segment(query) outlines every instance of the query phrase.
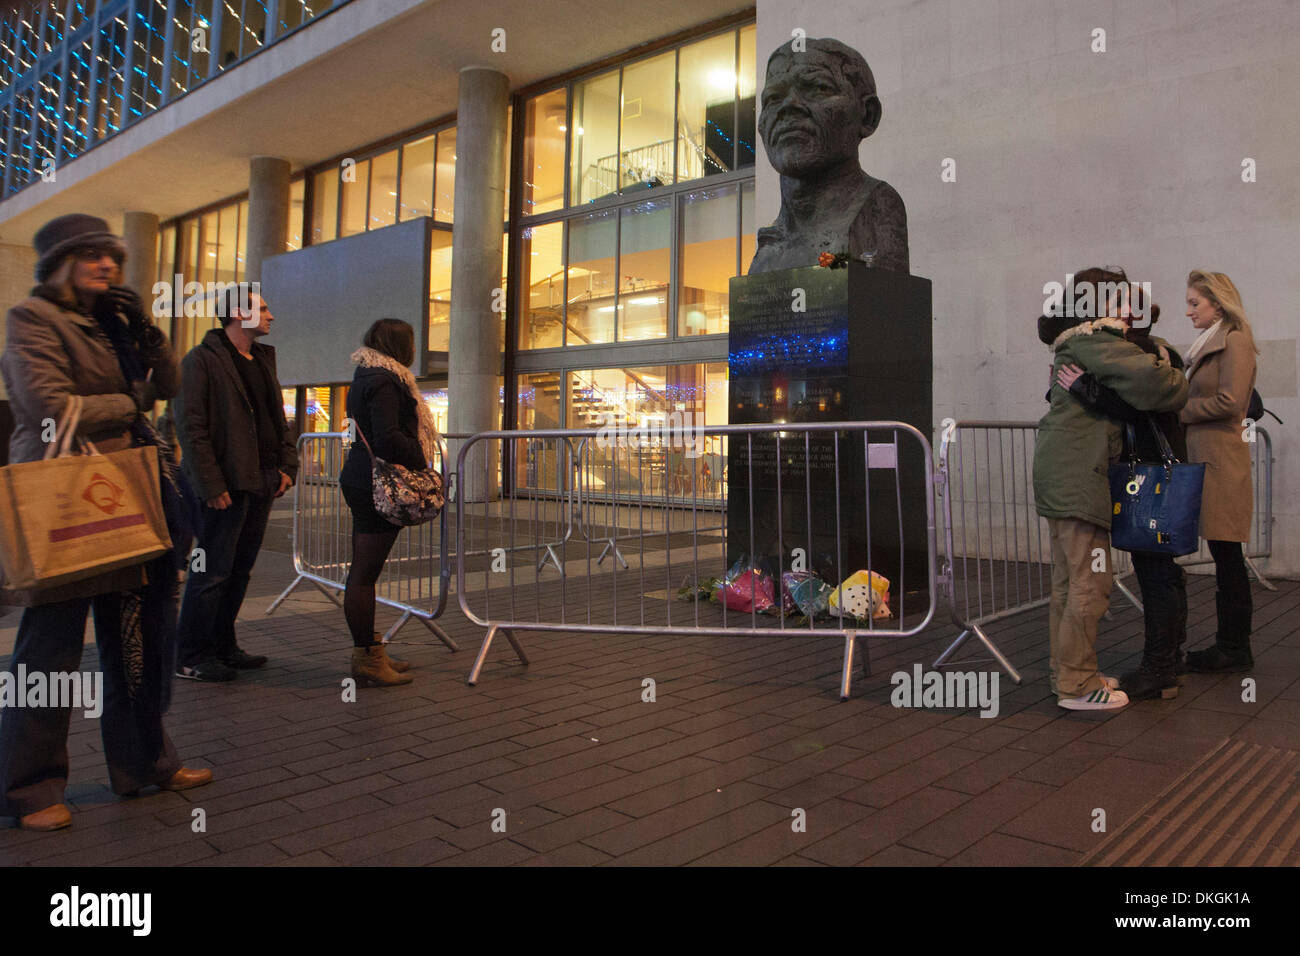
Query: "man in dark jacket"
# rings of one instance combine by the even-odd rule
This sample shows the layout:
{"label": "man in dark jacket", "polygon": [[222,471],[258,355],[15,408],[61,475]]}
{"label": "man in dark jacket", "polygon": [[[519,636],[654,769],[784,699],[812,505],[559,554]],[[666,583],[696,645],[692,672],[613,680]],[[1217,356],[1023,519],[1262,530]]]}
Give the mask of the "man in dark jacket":
{"label": "man in dark jacket", "polygon": [[205,681],[223,681],[235,678],[236,670],[261,667],[267,658],[246,653],[236,645],[234,626],[266,528],[272,503],[289,489],[297,472],[297,454],[284,413],[273,348],[255,340],[267,334],[274,319],[267,304],[245,282],[222,291],[217,306],[224,328],[211,330],[183,359],[181,391],[174,404],[177,433],[183,452],[183,464],[204,506],[196,556],[192,564],[181,614],[178,676]]}

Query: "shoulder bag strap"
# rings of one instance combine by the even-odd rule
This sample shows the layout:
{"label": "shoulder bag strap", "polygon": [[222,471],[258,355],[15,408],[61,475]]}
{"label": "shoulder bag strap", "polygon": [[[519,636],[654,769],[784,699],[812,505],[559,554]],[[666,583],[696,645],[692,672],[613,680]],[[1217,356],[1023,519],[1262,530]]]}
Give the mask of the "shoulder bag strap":
{"label": "shoulder bag strap", "polygon": [[1175,457],[1172,449],[1163,433],[1152,414],[1148,411],[1147,416],[1148,422],[1157,442],[1162,458],[1167,464],[1171,464],[1178,460]]}
{"label": "shoulder bag strap", "polygon": [[43,460],[59,457],[64,457],[70,454],[81,414],[82,404],[81,396],[69,393],[64,410],[56,426],[55,440],[48,443],[43,456]]}

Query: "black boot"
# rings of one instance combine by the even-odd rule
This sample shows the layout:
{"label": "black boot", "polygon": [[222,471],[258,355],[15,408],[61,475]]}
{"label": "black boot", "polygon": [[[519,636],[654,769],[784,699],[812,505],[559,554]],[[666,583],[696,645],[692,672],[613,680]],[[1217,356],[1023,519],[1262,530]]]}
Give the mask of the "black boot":
{"label": "black boot", "polygon": [[1119,689],[1129,696],[1131,701],[1155,698],[1170,699],[1177,698],[1179,691],[1179,681],[1172,667],[1166,670],[1160,670],[1152,667],[1144,660],[1136,671],[1125,674],[1120,678]]}
{"label": "black boot", "polygon": [[1237,673],[1252,670],[1254,663],[1249,638],[1251,631],[1253,610],[1248,582],[1243,596],[1237,587],[1230,591],[1221,587],[1216,593],[1216,606],[1218,614],[1218,630],[1214,645],[1204,650],[1190,652],[1187,656],[1188,670],[1194,673]]}
{"label": "black boot", "polygon": [[1145,639],[1142,660],[1138,670],[1121,676],[1119,686],[1133,701],[1159,697],[1170,699],[1177,696],[1176,656],[1184,634],[1186,598],[1181,568],[1169,556],[1134,553],[1133,562],[1144,604]]}

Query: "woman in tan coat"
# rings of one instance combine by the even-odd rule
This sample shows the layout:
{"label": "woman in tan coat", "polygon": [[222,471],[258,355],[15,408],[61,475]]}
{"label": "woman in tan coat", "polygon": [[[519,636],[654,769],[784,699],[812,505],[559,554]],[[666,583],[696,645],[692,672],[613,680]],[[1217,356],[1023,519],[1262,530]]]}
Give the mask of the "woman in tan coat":
{"label": "woman in tan coat", "polygon": [[1206,463],[1199,532],[1207,542],[1216,565],[1218,631],[1213,646],[1187,654],[1187,668],[1194,672],[1241,672],[1253,667],[1250,639],[1253,606],[1242,545],[1249,537],[1253,516],[1251,453],[1243,421],[1256,380],[1256,348],[1237,288],[1226,274],[1197,270],[1190,273],[1186,290],[1187,315],[1200,334],[1187,355],[1190,396],[1179,418],[1187,426],[1188,460]]}
{"label": "woman in tan coat", "polygon": [[[10,460],[18,464],[42,458],[44,422],[58,421],[72,395],[80,396],[83,409],[77,432],[105,454],[132,446],[141,413],[176,393],[180,370],[164,335],[149,319],[136,294],[115,284],[126,249],[101,218],[72,213],[48,222],[35,236],[37,286],[29,297],[8,311],[6,345],[0,364],[17,423],[10,442]],[[184,768],[161,722],[171,687],[167,649],[174,640],[177,569],[170,554],[146,564],[66,586],[23,612],[10,665],[11,671],[50,675],[74,672],[80,668],[87,615],[92,607],[103,682],[101,727],[110,785],[118,794],[131,794],[150,785],[178,791],[210,782],[211,771]],[[67,743],[70,707],[5,708],[0,716],[0,815],[13,815],[24,829],[53,830],[69,826],[72,816],[63,801],[69,770]]]}

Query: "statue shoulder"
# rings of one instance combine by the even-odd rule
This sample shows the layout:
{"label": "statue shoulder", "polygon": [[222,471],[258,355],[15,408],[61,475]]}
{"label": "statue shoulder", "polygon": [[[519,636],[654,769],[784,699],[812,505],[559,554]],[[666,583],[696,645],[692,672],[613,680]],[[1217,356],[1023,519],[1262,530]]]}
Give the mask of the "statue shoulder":
{"label": "statue shoulder", "polygon": [[851,230],[851,251],[855,254],[864,253],[872,255],[872,263],[876,266],[902,272],[910,272],[910,259],[908,251],[908,232],[905,206],[897,191],[888,183],[868,176],[865,198]]}
{"label": "statue shoulder", "polygon": [[903,201],[898,193],[888,182],[868,176],[866,196],[858,218],[868,216],[874,221],[897,218],[901,222],[906,223],[906,213]]}

